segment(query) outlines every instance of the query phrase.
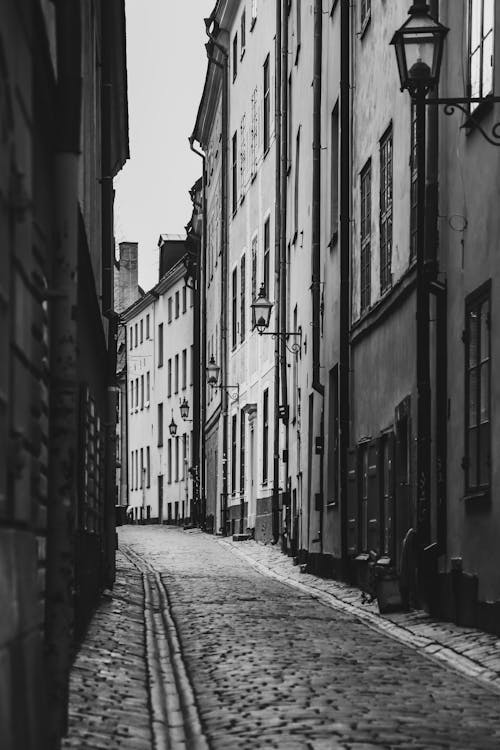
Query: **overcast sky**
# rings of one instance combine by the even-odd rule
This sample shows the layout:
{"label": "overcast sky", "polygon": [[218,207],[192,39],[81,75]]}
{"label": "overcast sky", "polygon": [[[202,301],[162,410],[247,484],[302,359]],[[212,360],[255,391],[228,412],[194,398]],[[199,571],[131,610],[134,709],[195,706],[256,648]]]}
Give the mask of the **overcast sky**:
{"label": "overcast sky", "polygon": [[216,0],[126,0],[127,30],[128,84],[131,158],[115,181],[115,241],[139,241],[139,282],[146,291],[157,282],[158,266],[157,240],[161,233],[183,233],[192,212],[188,191],[201,174],[201,159],[189,150],[188,138],[193,129],[206,71],[205,33],[203,20],[213,9]]}

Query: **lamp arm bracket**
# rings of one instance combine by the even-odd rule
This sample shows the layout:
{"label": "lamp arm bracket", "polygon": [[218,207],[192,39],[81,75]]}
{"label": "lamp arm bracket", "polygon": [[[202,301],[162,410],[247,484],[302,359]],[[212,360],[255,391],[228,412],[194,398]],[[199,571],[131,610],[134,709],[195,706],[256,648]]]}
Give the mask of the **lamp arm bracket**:
{"label": "lamp arm bracket", "polygon": [[475,103],[482,103],[487,104],[500,102],[500,97],[487,96],[489,97],[477,98],[466,97],[458,98],[431,98],[425,100],[425,104],[430,106],[435,105],[443,105],[445,115],[452,116],[458,108],[467,118],[467,122],[463,127],[472,126],[480,132],[487,142],[494,146],[500,147],[500,122],[495,123],[491,129],[491,134],[487,133],[486,131],[470,111],[469,106]]}

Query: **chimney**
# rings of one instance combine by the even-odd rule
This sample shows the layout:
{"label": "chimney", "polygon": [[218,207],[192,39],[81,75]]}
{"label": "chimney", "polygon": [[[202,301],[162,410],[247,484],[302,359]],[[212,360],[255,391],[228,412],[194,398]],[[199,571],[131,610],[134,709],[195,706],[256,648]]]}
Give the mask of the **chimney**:
{"label": "chimney", "polygon": [[119,313],[127,309],[131,304],[137,300],[139,296],[138,281],[138,242],[120,242],[119,247],[120,255],[119,259],[118,284],[118,294],[116,300],[116,310]]}

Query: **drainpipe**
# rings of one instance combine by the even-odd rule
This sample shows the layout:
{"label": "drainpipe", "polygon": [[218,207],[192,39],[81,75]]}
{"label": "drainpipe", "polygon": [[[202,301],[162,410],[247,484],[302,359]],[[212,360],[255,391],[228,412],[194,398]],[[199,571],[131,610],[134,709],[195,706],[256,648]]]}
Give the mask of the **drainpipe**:
{"label": "drainpipe", "polygon": [[[275,51],[275,273],[274,296],[275,331],[280,332],[281,306],[281,263],[281,165],[281,0],[276,0],[276,28]],[[281,347],[280,336],[276,336],[274,350],[274,419],[273,442],[273,482],[272,505],[272,535],[274,544],[279,541],[280,534],[279,511],[280,452],[280,351]]]}
{"label": "drainpipe", "polygon": [[350,349],[349,338],[350,328],[350,234],[351,192],[351,144],[350,133],[351,99],[350,80],[351,76],[350,41],[351,28],[350,19],[350,0],[342,0],[340,10],[340,133],[340,274],[339,297],[339,391],[338,398],[339,432],[340,520],[342,577],[346,578],[348,563],[347,538],[347,519],[348,455],[350,436],[350,404],[349,371]]}
{"label": "drainpipe", "polygon": [[[287,179],[288,157],[288,0],[281,0],[282,4],[281,15],[282,24],[281,39],[281,141],[280,200],[280,206],[279,229],[280,233],[281,291],[280,297],[281,313],[280,317],[281,331],[285,333],[287,326],[287,310],[289,302],[287,298],[287,275],[289,271],[287,264],[286,232],[287,226]],[[287,355],[286,342],[283,335],[280,339],[281,350],[280,357],[281,402],[283,409],[285,464],[285,470],[284,474],[288,501],[291,510],[291,493],[289,477],[289,414],[287,368]],[[291,527],[287,529],[289,543],[291,537]]]}
{"label": "drainpipe", "polygon": [[[222,69],[222,146],[221,167],[222,201],[221,224],[221,362],[221,382],[224,386],[227,382],[228,345],[227,340],[227,292],[228,238],[227,218],[228,214],[227,167],[228,119],[228,95],[229,87],[228,78],[229,74],[228,53],[224,46],[220,44],[209,30],[209,26],[207,22],[207,34],[210,41],[207,45],[207,52],[212,62]],[[226,388],[221,388],[221,402],[223,423],[222,468],[222,534],[227,536],[228,496],[228,394]],[[214,59],[211,54],[211,42],[221,52],[223,59],[222,64]]]}
{"label": "drainpipe", "polygon": [[324,395],[324,387],[320,380],[320,293],[321,289],[320,270],[320,232],[321,210],[321,96],[322,74],[322,0],[314,0],[314,41],[313,86],[313,146],[312,175],[312,282],[311,286],[312,298],[313,372],[312,388],[322,396]]}
{"label": "drainpipe", "polygon": [[191,151],[202,159],[202,230],[201,245],[197,270],[197,292],[195,298],[198,302],[198,323],[200,364],[198,370],[198,393],[199,399],[198,406],[200,418],[198,432],[199,482],[199,516],[198,520],[200,528],[205,528],[206,520],[206,469],[205,464],[206,458],[205,435],[206,411],[206,289],[205,280],[206,258],[206,158],[204,153],[194,147],[194,135],[190,135],[189,142]]}
{"label": "drainpipe", "polygon": [[77,503],[77,468],[79,396],[77,370],[77,328],[76,323],[78,248],[78,183],[82,95],[80,2],[57,1],[56,6],[58,65],[55,171],[55,238],[52,277],[53,288],[58,292],[50,300],[50,368],[51,378],[49,464],[49,495],[51,499],[47,509],[47,562],[45,647],[48,705],[49,747],[59,748],[59,739],[67,728],[68,683],[72,652],[74,594],[75,526]]}

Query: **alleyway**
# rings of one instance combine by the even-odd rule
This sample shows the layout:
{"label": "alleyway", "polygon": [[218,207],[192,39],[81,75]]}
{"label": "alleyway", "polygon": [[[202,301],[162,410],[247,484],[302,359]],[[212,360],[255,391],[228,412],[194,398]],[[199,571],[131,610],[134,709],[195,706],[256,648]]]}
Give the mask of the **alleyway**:
{"label": "alleyway", "polygon": [[[69,735],[64,748],[159,748],[270,748],[328,750],[336,748],[453,748],[453,750],[500,747],[499,691],[464,676],[367,625],[357,617],[319,602],[312,592],[300,591],[261,573],[217,538],[167,527],[123,527],[119,534],[118,579],[111,598],[105,598],[73,669]],[[146,584],[143,591],[139,569]]]}

